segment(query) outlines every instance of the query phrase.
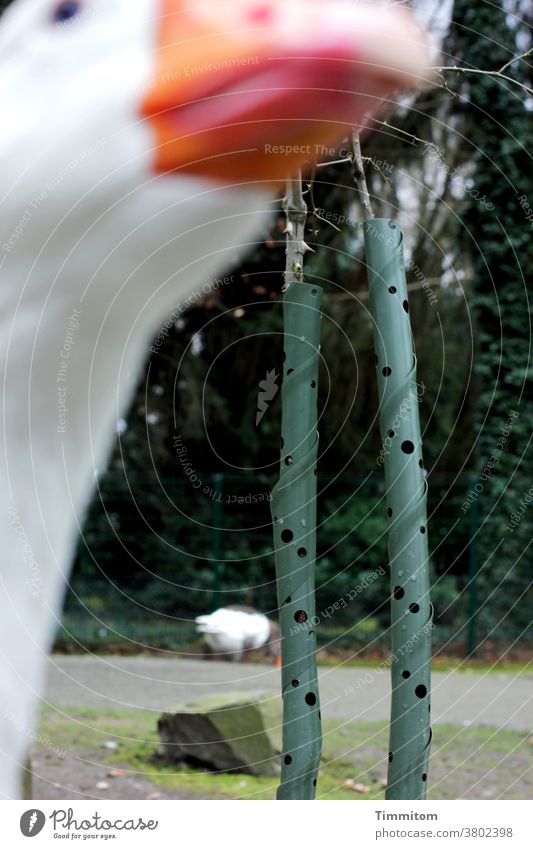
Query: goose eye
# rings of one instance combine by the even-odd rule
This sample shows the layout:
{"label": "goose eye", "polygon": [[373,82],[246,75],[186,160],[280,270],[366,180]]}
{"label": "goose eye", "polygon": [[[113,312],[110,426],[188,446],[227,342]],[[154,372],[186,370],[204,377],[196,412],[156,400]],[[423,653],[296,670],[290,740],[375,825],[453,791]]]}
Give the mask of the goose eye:
{"label": "goose eye", "polygon": [[66,0],[58,4],[53,14],[53,23],[63,23],[71,20],[78,15],[81,10],[82,4],[76,0]]}

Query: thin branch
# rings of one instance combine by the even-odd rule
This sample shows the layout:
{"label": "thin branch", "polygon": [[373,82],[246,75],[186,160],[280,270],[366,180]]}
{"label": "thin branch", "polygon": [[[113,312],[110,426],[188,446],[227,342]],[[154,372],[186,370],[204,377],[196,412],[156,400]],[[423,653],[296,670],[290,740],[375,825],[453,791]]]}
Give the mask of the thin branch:
{"label": "thin branch", "polygon": [[363,211],[363,217],[366,221],[375,217],[373,211],[365,175],[363,159],[361,151],[359,133],[354,130],[352,134],[352,153],[353,157],[352,162],[353,176],[360,195]]}
{"label": "thin branch", "polygon": [[362,156],[363,162],[369,162],[382,178],[385,183],[390,184],[390,180],[379,165],[377,164],[376,160],[371,157]]}
{"label": "thin branch", "polygon": [[314,198],[314,185],[317,165],[314,162],[311,175],[308,185],[309,198],[311,203],[311,214],[318,220],[331,226],[335,231],[341,232],[341,229],[330,221],[329,221],[320,214],[319,209],[316,205]]}
{"label": "thin branch", "polygon": [[519,56],[514,57],[500,68],[498,73],[500,74],[510,66],[516,62],[527,58],[533,54],[533,48],[531,48]]}
{"label": "thin branch", "polygon": [[417,142],[419,142],[429,148],[434,148],[442,160],[442,149],[435,143],[419,137],[411,133],[389,123],[385,120],[381,120],[374,118],[374,122],[386,127],[407,137],[413,145]]}
{"label": "thin branch", "polygon": [[430,69],[440,72],[455,72],[469,74],[475,74],[489,76],[505,80],[520,88],[530,95],[533,95],[533,89],[530,88],[523,83],[504,74],[499,70],[494,71],[469,68],[454,66],[437,66]]}
{"label": "thin branch", "polygon": [[318,211],[318,209],[313,209],[312,212],[313,215],[317,220],[329,225],[338,232],[342,232],[341,228],[336,225],[332,222],[323,217]]}
{"label": "thin branch", "polygon": [[324,167],[332,166],[333,165],[351,163],[351,157],[347,157],[342,159],[329,161],[318,163],[316,165],[317,168]]}

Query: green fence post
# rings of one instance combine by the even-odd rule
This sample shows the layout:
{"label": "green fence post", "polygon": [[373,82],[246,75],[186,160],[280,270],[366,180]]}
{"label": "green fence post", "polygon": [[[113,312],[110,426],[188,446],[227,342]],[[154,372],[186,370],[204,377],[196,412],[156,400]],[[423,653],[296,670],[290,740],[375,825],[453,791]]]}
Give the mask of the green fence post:
{"label": "green fence post", "polygon": [[[470,514],[470,532],[469,555],[468,578],[468,599],[467,622],[467,657],[475,657],[477,648],[476,641],[477,596],[477,577],[478,567],[477,558],[478,506],[477,499],[472,502]],[[475,491],[473,487],[471,491]]]}
{"label": "green fence post", "polygon": [[429,595],[428,543],[426,511],[427,486],[423,466],[416,377],[416,361],[413,350],[405,275],[402,234],[397,225],[388,219],[374,218],[364,222],[363,227],[368,273],[370,310],[374,324],[374,337],[380,406],[380,427],[382,439],[389,523],[389,553],[391,580],[392,690],[387,799],[424,799],[426,794],[428,765],[431,736],[430,717],[430,683],[432,608]]}
{"label": "green fence post", "polygon": [[212,512],[212,544],[213,578],[212,605],[213,611],[220,607],[221,582],[222,557],[223,559],[222,540],[223,500],[223,489],[224,477],[223,473],[215,473],[213,476],[213,484],[214,494]]}

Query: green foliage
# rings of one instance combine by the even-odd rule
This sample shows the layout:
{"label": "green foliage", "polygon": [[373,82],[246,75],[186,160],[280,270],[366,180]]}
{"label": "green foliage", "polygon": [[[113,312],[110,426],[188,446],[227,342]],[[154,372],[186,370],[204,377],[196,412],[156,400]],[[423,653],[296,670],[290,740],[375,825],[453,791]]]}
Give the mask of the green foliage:
{"label": "green foliage", "polygon": [[342,485],[330,486],[323,496],[319,518],[319,554],[317,566],[317,612],[319,616],[342,599],[347,602],[347,607],[339,606],[332,616],[335,624],[359,621],[370,615],[379,617],[381,622],[387,622],[389,589],[388,584],[386,524],[382,495],[366,490],[362,483],[351,480]]}
{"label": "green foliage", "polygon": [[[531,366],[531,316],[525,276],[533,261],[531,229],[521,198],[533,205],[533,181],[531,169],[532,125],[524,91],[513,84],[489,75],[460,75],[454,82],[461,96],[457,111],[461,120],[459,131],[468,142],[468,154],[475,167],[473,179],[480,195],[486,194],[495,208],[488,210],[473,201],[462,211],[460,237],[472,257],[474,276],[471,304],[475,320],[475,348],[473,361],[476,401],[474,424],[477,436],[476,470],[480,475],[492,455],[500,459],[485,484],[480,502],[482,525],[479,536],[481,625],[481,636],[516,638],[529,626],[532,599],[527,590],[530,581],[527,551],[533,532],[533,510],[526,509],[515,530],[509,528],[512,516],[518,513],[531,485],[531,422],[533,418],[533,393]],[[500,68],[532,41],[525,22],[508,17],[508,7],[501,2],[477,4],[456,0],[454,8],[455,24],[450,37],[454,59],[475,68]],[[517,81],[528,82],[527,63],[514,63],[505,72]],[[519,413],[502,445],[502,431],[515,410]]]}

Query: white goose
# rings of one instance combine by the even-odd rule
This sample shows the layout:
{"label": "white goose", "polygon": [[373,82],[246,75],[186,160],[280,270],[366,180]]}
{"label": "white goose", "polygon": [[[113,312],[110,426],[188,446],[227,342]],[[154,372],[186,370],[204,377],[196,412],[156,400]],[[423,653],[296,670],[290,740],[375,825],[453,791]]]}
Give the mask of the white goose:
{"label": "white goose", "polygon": [[211,613],[196,617],[197,630],[203,637],[208,648],[216,655],[227,656],[227,659],[241,660],[246,652],[263,647],[267,645],[269,652],[277,663],[279,663],[279,627],[264,615],[252,607],[236,605],[228,605]]}
{"label": "white goose", "polygon": [[276,182],[314,153],[313,144],[330,144],[392,89],[414,85],[425,64],[425,41],[408,16],[397,9],[329,2],[323,4],[282,0],[237,0],[190,4],[177,0],[16,0],[0,20],[0,372],[3,395],[0,448],[0,536],[2,547],[0,586],[0,798],[20,798],[20,775],[43,687],[45,661],[61,606],[75,542],[92,489],[95,469],[105,466],[118,416],[124,412],[153,335],[176,303],[221,271],[236,245],[248,244],[268,212],[268,202]]}

